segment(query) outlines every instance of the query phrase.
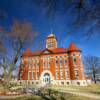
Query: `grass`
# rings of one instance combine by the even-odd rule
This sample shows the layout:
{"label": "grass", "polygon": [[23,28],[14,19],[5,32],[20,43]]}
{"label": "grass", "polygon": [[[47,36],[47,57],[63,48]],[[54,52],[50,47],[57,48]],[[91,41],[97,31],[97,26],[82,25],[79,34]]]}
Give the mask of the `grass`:
{"label": "grass", "polygon": [[95,100],[93,99],[84,97],[78,96],[71,96],[65,99],[68,100]]}
{"label": "grass", "polygon": [[92,84],[88,86],[55,86],[49,87],[56,90],[64,90],[66,92],[71,92],[80,93],[84,93],[89,95],[100,96],[100,84]]}
{"label": "grass", "polygon": [[22,97],[10,98],[6,99],[8,98],[5,99],[1,99],[4,100],[41,100],[43,99],[39,96],[22,96]]}
{"label": "grass", "polygon": [[[100,84],[95,84],[97,85],[93,84],[92,85],[86,86],[85,87],[79,86],[53,86],[49,87],[51,88],[51,91],[48,91],[49,89],[48,88],[43,90],[41,90],[41,94],[37,95],[29,95],[31,96],[27,95],[22,97],[10,98],[9,99],[7,98],[3,100],[96,100],[88,97],[78,96],[67,93],[69,91],[69,92],[84,93],[88,94],[94,96],[92,95],[100,96]],[[56,91],[57,89],[60,90],[61,89],[63,89],[67,92],[65,93],[63,93]],[[0,90],[3,90],[2,86],[1,88],[0,86]],[[48,93],[50,92],[50,94]]]}
{"label": "grass", "polygon": [[59,95],[44,96],[46,97],[36,96],[27,96],[19,97],[11,99],[12,98],[6,99],[1,99],[4,100],[93,100],[95,99],[91,99],[86,97],[77,96],[71,95],[67,95],[63,96],[62,94],[62,96],[58,94]]}

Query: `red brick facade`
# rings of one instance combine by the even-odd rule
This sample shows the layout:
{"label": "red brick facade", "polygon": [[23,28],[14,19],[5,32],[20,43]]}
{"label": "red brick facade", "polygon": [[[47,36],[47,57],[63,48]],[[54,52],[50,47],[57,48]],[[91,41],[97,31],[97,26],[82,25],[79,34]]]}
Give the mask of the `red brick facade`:
{"label": "red brick facade", "polygon": [[[26,49],[21,58],[21,62],[20,64],[19,71],[18,80],[26,80],[35,81],[33,82],[38,81],[38,83],[45,83],[62,84],[66,84],[63,82],[70,82],[67,84],[71,84],[72,82],[70,81],[80,82],[82,80],[83,83],[81,84],[86,84],[85,82],[84,69],[82,61],[81,52],[81,50],[77,48],[75,44],[73,43],[72,42],[68,48],[58,48],[57,45],[57,40],[55,35],[54,34],[50,34],[46,39],[46,49],[39,51],[35,52],[31,52],[29,48],[27,49]],[[80,84],[79,82],[78,84]]]}

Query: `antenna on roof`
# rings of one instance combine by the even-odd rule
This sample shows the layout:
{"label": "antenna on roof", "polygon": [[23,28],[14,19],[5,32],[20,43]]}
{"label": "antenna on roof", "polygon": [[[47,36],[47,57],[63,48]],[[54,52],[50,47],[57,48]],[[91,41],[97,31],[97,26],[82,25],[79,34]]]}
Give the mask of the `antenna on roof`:
{"label": "antenna on roof", "polygon": [[50,32],[52,35],[53,31],[53,28],[51,27]]}

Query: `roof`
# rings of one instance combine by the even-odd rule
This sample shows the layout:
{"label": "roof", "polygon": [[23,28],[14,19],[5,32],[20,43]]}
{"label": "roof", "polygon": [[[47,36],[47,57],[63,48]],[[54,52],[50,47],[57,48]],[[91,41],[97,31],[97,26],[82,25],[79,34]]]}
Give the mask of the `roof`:
{"label": "roof", "polygon": [[44,55],[49,53],[50,54],[55,54],[64,53],[76,51],[80,52],[81,50],[80,49],[76,47],[75,43],[71,43],[69,47],[70,48],[62,48],[48,49],[46,47],[46,49],[34,52],[31,52],[29,48],[26,49],[22,56],[37,56]]}
{"label": "roof", "polygon": [[77,48],[74,42],[72,42],[69,47],[68,50],[69,52],[76,51],[82,51],[78,48]]}
{"label": "roof", "polygon": [[32,55],[32,51],[31,53],[30,48],[27,48],[22,55],[23,57],[23,55],[26,56],[31,56]]}
{"label": "roof", "polygon": [[52,33],[48,35],[47,38],[48,39],[49,38],[53,38],[57,39],[55,35]]}
{"label": "roof", "polygon": [[64,53],[68,51],[68,49],[66,48],[57,48],[50,50],[54,53]]}
{"label": "roof", "polygon": [[60,53],[67,53],[67,50],[69,49],[65,48],[60,48],[50,49],[46,49],[34,52],[31,52],[29,48],[27,49],[26,49],[24,53],[23,52],[22,56],[36,56],[45,55],[45,51],[49,51],[47,52],[53,54]]}

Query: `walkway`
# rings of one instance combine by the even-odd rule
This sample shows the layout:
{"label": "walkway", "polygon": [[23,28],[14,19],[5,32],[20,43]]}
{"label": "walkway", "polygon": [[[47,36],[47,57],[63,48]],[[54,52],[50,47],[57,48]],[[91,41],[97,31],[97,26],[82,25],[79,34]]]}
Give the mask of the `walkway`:
{"label": "walkway", "polygon": [[64,88],[66,89],[58,88],[59,89],[50,88],[59,92],[69,93],[74,95],[87,97],[98,100],[100,100],[100,96],[93,95],[88,93],[82,92],[72,92],[66,90],[69,90],[74,91],[72,90],[76,90],[78,89],[67,88],[69,89]]}

